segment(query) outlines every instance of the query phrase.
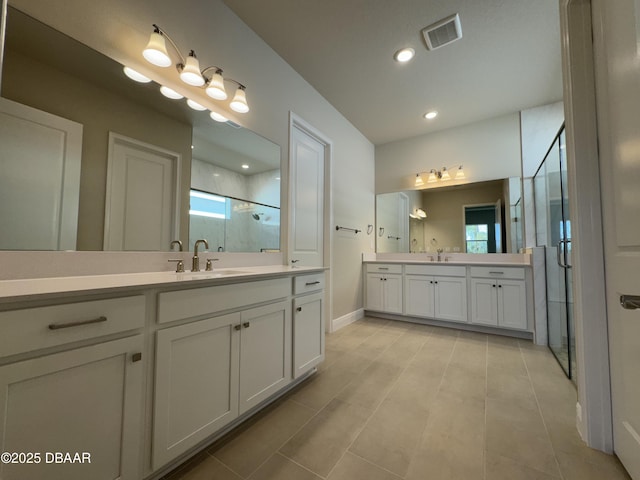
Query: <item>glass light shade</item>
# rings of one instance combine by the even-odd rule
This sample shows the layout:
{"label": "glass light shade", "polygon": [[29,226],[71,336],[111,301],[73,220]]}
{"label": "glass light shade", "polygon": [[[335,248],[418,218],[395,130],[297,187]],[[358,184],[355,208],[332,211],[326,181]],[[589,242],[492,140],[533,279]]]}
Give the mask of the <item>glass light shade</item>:
{"label": "glass light shade", "polygon": [[187,99],[187,103],[189,107],[193,109],[199,111],[203,111],[207,108],[198,103],[190,99]]}
{"label": "glass light shade", "polygon": [[427,214],[426,213],[423,209],[419,208],[417,209],[416,210],[416,215],[420,218],[422,219],[427,218]]}
{"label": "glass light shade", "polygon": [[164,37],[159,33],[153,32],[150,37],[149,41],[142,53],[144,58],[151,63],[160,67],[169,67],[172,63],[167,51]]}
{"label": "glass light shade", "polygon": [[226,117],[216,112],[211,111],[210,114],[209,114],[212,119],[218,122],[227,122],[228,120]]}
{"label": "glass light shade", "polygon": [[460,180],[465,178],[465,174],[462,166],[460,166],[457,171],[455,177],[456,180]]}
{"label": "glass light shade", "polygon": [[441,176],[441,180],[444,181],[450,180],[451,178],[447,170],[443,167]]}
{"label": "glass light shade", "polygon": [[231,109],[239,113],[245,113],[249,111],[249,107],[247,103],[246,98],[245,90],[241,88],[238,88],[233,99],[230,104]]}
{"label": "glass light shade", "polygon": [[125,66],[123,69],[124,72],[127,77],[137,82],[142,83],[148,83],[152,80],[129,67]]}
{"label": "glass light shade", "polygon": [[160,91],[164,96],[168,98],[178,100],[176,99],[181,99],[184,97],[181,94],[168,87],[164,86],[160,86]]}
{"label": "glass light shade", "polygon": [[190,54],[186,59],[185,63],[182,68],[180,73],[180,77],[182,81],[190,85],[195,86],[200,86],[204,85],[205,81],[200,71],[199,62],[196,57]]}
{"label": "glass light shade", "polygon": [[423,186],[424,184],[424,182],[420,174],[417,174],[416,177],[415,181],[415,185],[416,187]]}
{"label": "glass light shade", "polygon": [[432,171],[431,171],[428,178],[427,183],[433,183],[437,182],[437,178],[434,172]]}
{"label": "glass light shade", "polygon": [[207,87],[205,91],[207,95],[214,99],[219,100],[227,100],[228,96],[225,90],[223,77],[220,73],[216,72],[211,78]]}

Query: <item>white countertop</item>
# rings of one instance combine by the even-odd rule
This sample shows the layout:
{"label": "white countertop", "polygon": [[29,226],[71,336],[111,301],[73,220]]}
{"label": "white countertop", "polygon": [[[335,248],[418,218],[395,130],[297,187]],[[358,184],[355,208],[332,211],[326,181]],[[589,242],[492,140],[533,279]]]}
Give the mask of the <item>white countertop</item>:
{"label": "white countertop", "polygon": [[446,261],[414,260],[364,260],[363,263],[395,264],[409,264],[447,266],[447,265],[456,266],[497,266],[495,267],[504,266],[530,267],[530,264],[521,262],[513,262],[505,261],[501,262],[479,261],[475,262],[463,261]]}
{"label": "white countertop", "polygon": [[308,267],[294,267],[283,265],[267,265],[269,266],[219,268],[212,271],[191,272],[177,273],[173,271],[96,275],[57,277],[26,279],[0,281],[0,302],[5,303],[15,300],[29,300],[45,296],[57,296],[62,294],[101,293],[112,290],[136,287],[183,286],[189,285],[195,287],[227,283],[231,280],[236,281],[240,280],[247,281],[258,280],[262,277],[283,276],[301,273],[323,272],[324,268]]}

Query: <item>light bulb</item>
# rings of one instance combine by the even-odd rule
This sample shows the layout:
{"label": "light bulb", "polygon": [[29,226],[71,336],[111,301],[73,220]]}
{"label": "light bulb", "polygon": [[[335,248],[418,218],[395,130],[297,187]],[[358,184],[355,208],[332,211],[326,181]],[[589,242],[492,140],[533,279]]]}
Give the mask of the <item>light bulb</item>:
{"label": "light bulb", "polygon": [[198,103],[190,99],[187,99],[187,103],[189,107],[193,109],[199,111],[203,111],[207,108]]}
{"label": "light bulb", "polygon": [[167,51],[165,40],[163,35],[157,31],[154,31],[151,35],[148,43],[142,53],[143,57],[148,61],[153,64],[160,67],[169,67],[172,63]]}
{"label": "light bulb", "polygon": [[249,111],[249,107],[246,100],[246,96],[244,88],[238,87],[234,97],[230,104],[231,109],[239,113],[245,113]]}
{"label": "light bulb", "polygon": [[227,100],[228,96],[225,90],[224,84],[224,80],[221,74],[223,71],[219,70],[214,73],[209,82],[205,91],[207,95],[214,99],[219,100]]}
{"label": "light bulb", "polygon": [[180,77],[182,81],[190,85],[195,86],[200,86],[204,85],[205,81],[200,71],[199,62],[195,56],[195,54],[192,50],[187,58],[186,57],[185,63],[182,67],[180,73]]}
{"label": "light bulb", "polygon": [[228,120],[226,117],[216,112],[212,111],[209,114],[212,119],[218,122],[227,122]]}
{"label": "light bulb", "polygon": [[415,55],[415,50],[412,48],[405,48],[398,51],[394,54],[394,58],[397,62],[404,63],[410,61]]}
{"label": "light bulb", "polygon": [[124,72],[127,77],[137,82],[142,83],[148,83],[152,80],[129,67],[125,66],[123,69]]}
{"label": "light bulb", "polygon": [[182,99],[183,95],[166,86],[160,86],[160,91],[165,97],[176,100],[178,99]]}

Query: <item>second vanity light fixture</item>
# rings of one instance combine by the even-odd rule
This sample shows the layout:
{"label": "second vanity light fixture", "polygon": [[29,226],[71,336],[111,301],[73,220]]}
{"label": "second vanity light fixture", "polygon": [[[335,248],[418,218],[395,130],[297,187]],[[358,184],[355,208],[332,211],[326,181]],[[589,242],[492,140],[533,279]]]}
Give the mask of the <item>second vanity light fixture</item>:
{"label": "second vanity light fixture", "polygon": [[[210,66],[201,70],[200,65],[194,50],[190,50],[189,55],[185,58],[169,35],[157,25],[153,24],[154,30],[150,37],[149,41],[142,53],[144,58],[154,65],[165,68],[170,66],[174,63],[168,53],[165,40],[168,40],[173,49],[179,57],[179,61],[176,65],[181,80],[188,85],[203,88],[208,96],[216,100],[226,100],[228,95],[225,89],[225,81],[233,83],[237,86],[235,94],[229,105],[231,109],[239,113],[245,113],[250,110],[246,98],[246,87],[238,81],[222,76],[223,70],[216,66]],[[180,94],[164,86],[162,92],[170,98],[181,98]],[[213,120],[219,121],[212,115]],[[196,102],[190,101],[199,107]]]}
{"label": "second vanity light fixture", "polygon": [[[422,175],[428,173],[428,177],[426,183],[434,183],[440,181],[444,181],[453,180],[446,166],[439,170],[433,169],[427,172],[417,173],[415,181],[415,187],[420,187],[424,185],[424,181]],[[453,178],[455,180],[461,180],[465,179],[465,174],[463,169],[463,165],[458,165],[456,171],[455,175]],[[454,169],[455,167],[449,167]]]}

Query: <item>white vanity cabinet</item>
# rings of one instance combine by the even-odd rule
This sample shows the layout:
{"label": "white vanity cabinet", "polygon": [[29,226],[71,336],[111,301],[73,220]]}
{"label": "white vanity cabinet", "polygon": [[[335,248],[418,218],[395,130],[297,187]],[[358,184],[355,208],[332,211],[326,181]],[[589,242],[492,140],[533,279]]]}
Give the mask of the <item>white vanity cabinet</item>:
{"label": "white vanity cabinet", "polygon": [[296,296],[293,300],[293,377],[297,378],[306,373],[324,360],[325,335],[324,316],[324,272],[318,274],[298,276],[294,278],[294,295]]}
{"label": "white vanity cabinet", "polygon": [[[16,480],[40,478],[67,480],[91,478],[133,480],[140,479],[141,455],[140,449],[143,383],[143,335],[135,331],[144,325],[145,297],[137,296],[0,312],[1,343],[11,346],[0,352],[16,356],[0,358],[0,451],[38,454],[39,460],[32,456],[33,464],[0,463],[0,477],[4,480]],[[55,463],[55,452],[70,453],[77,463]]]}
{"label": "white vanity cabinet", "polygon": [[470,267],[471,300],[471,322],[475,324],[508,328],[520,330],[527,330],[527,295],[524,268],[512,267]]}
{"label": "white vanity cabinet", "polygon": [[[285,387],[292,380],[291,345],[291,302],[285,299],[291,294],[291,278],[282,278],[252,282],[160,293],[158,316],[160,323],[195,317],[193,322],[161,329],[157,331],[152,465],[157,469],[212,435],[238,417]],[[228,314],[217,313],[227,309],[239,310]],[[263,304],[252,308],[247,307],[258,302]]]}
{"label": "white vanity cabinet", "polygon": [[458,322],[467,322],[467,301],[466,268],[459,266],[442,266],[406,265],[404,278],[405,314],[411,316]]}
{"label": "white vanity cabinet", "polygon": [[366,283],[366,309],[381,312],[403,314],[403,294],[402,265],[390,264],[367,264]]}

